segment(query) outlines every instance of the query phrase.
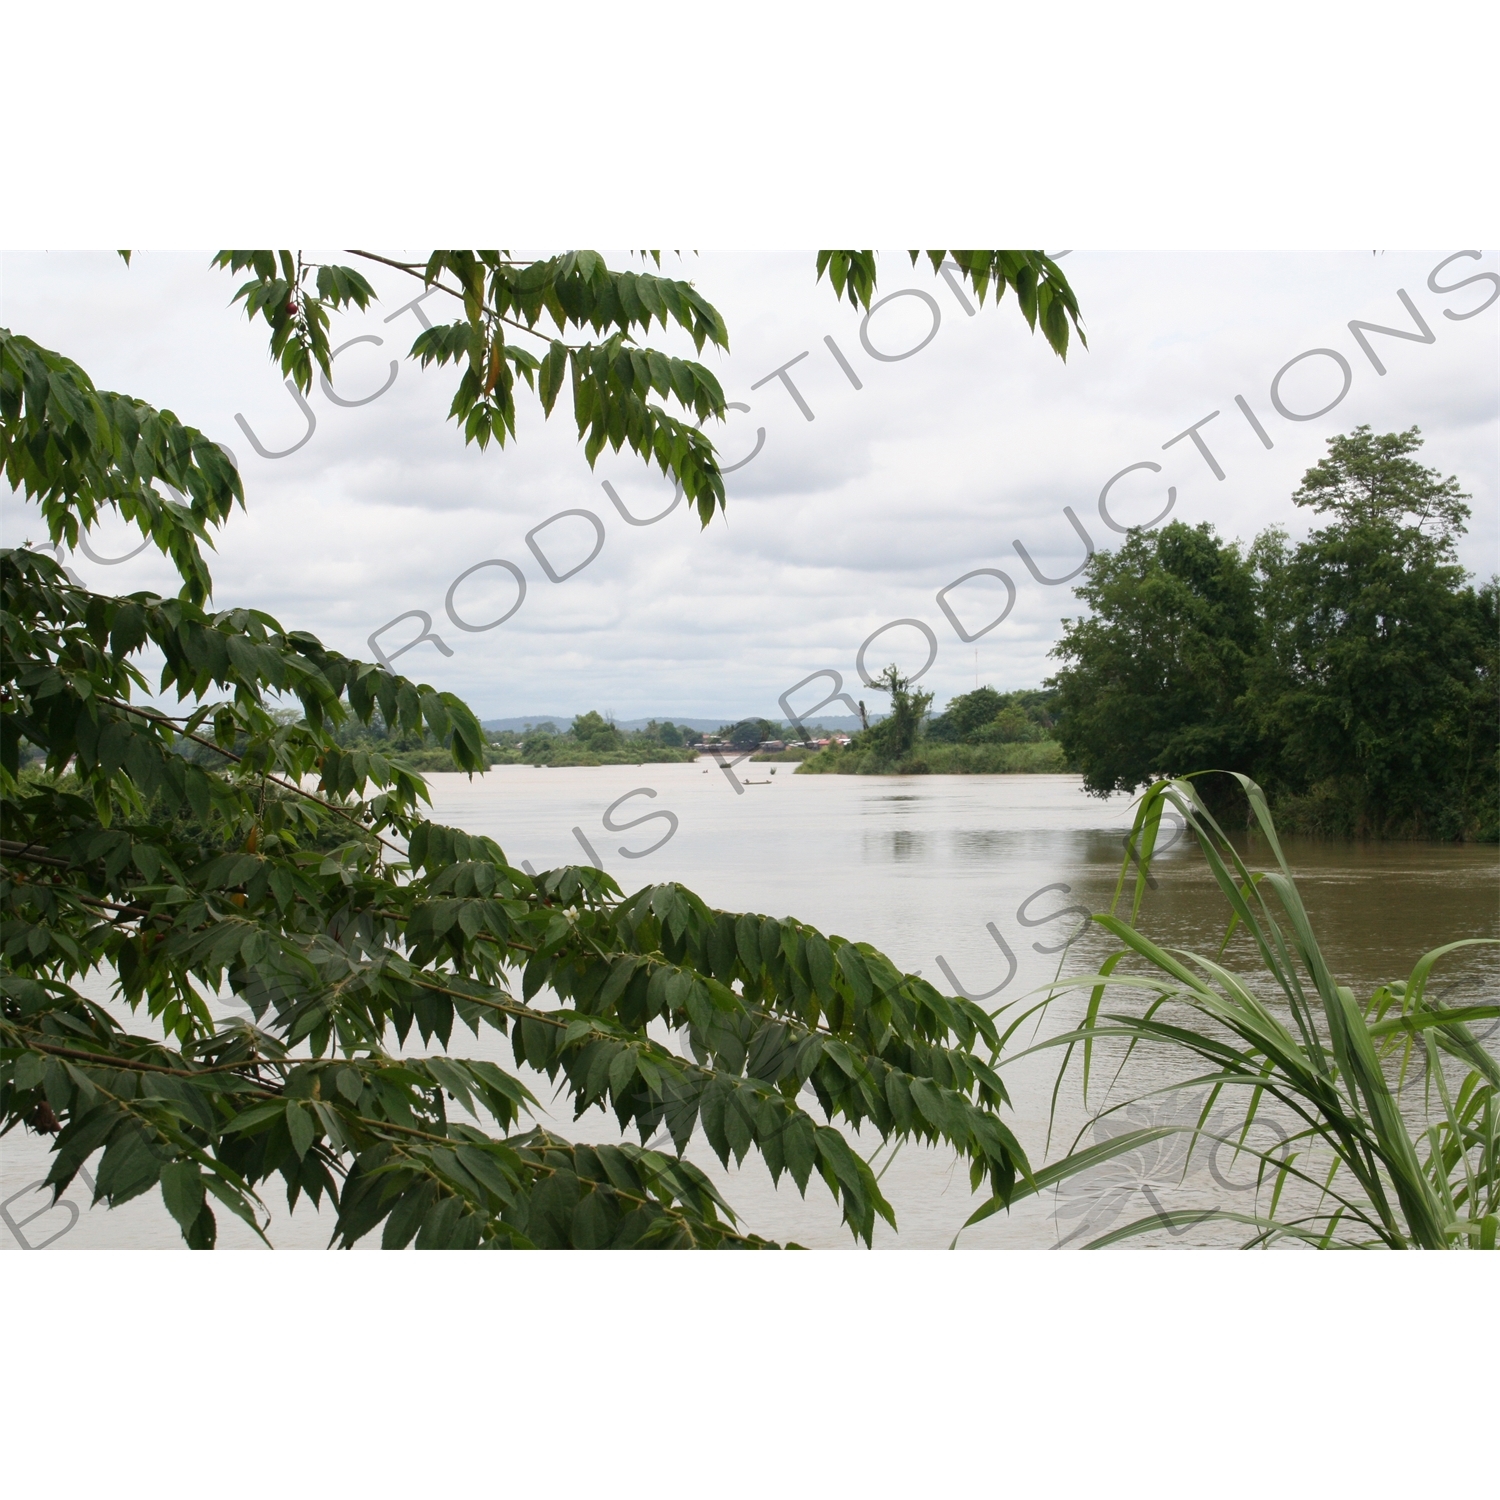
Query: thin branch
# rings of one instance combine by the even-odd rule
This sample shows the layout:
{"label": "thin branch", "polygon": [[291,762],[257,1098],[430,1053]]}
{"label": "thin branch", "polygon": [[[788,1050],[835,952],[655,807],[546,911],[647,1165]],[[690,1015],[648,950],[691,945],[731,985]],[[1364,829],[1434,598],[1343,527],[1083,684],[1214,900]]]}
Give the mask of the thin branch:
{"label": "thin branch", "polygon": [[[38,1034],[27,1028],[11,1027],[16,1034],[25,1038],[24,1044],[29,1050],[111,1069],[122,1069],[192,1079],[213,1074],[269,1065],[294,1065],[307,1059],[257,1059],[228,1064],[214,1065],[198,1069],[178,1069],[169,1065],[122,1057],[112,1053],[96,1053],[84,1049],[59,1046],[38,1039]],[[264,1086],[264,1080],[256,1079],[248,1081]],[[273,1092],[266,1092],[266,1098],[280,1097]]]}
{"label": "thin branch", "polygon": [[30,863],[35,863],[69,869],[74,867],[70,861],[54,856],[29,852],[37,847],[36,841],[32,841],[24,844],[11,840],[0,839],[0,853],[16,859],[23,859]]}
{"label": "thin branch", "polygon": [[424,268],[418,263],[403,263],[377,253],[350,248],[346,253],[375,262],[400,271],[423,281],[425,285],[448,293],[462,300],[462,294],[436,280],[429,282],[426,277]]}
{"label": "thin branch", "polygon": [[[347,253],[374,261],[400,271],[422,281],[427,287],[445,292],[461,301],[465,300],[462,292],[437,280],[429,282],[423,269],[417,269],[415,265],[402,263],[371,252],[351,249]],[[530,335],[551,342],[546,333],[517,320],[490,310],[492,315],[499,321]],[[582,346],[565,345],[571,354]],[[559,333],[565,332],[565,327],[559,324]]]}

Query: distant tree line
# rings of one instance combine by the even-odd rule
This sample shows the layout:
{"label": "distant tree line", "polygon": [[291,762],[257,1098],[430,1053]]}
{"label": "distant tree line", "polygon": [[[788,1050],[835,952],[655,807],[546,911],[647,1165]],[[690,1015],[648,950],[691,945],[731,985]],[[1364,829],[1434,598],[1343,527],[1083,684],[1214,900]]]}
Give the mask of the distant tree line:
{"label": "distant tree line", "polygon": [[[691,761],[698,753],[690,747],[696,734],[669,722],[652,721],[644,730],[625,730],[595,710],[576,716],[564,731],[546,720],[519,731],[487,731],[483,752],[486,765],[526,764],[547,766],[625,764]],[[369,725],[349,724],[339,727],[340,742],[351,747],[379,750],[394,763],[419,772],[453,770],[451,753],[431,735],[391,730],[377,712]]]}
{"label": "distant tree line", "polygon": [[691,761],[697,753],[686,746],[692,733],[669,722],[659,724],[654,720],[643,730],[624,730],[611,719],[593,710],[575,717],[567,730],[560,733],[551,721],[533,725],[519,733],[503,731],[492,734],[492,764],[571,765],[630,764]]}
{"label": "distant tree line", "polygon": [[[487,764],[580,765],[660,763],[694,760],[706,745],[722,746],[741,752],[753,752],[769,742],[796,745],[795,731],[777,721],[752,717],[721,725],[717,731],[708,732],[653,719],[640,729],[623,729],[609,716],[593,711],[576,716],[564,730],[551,720],[528,724],[521,730],[488,730],[483,751]],[[430,734],[390,729],[377,711],[368,725],[356,723],[340,726],[337,734],[342,747],[378,752],[405,769],[422,772],[452,770],[451,754]],[[800,749],[777,753],[773,758],[795,759],[813,752]],[[825,736],[829,732],[820,725],[807,733]]]}

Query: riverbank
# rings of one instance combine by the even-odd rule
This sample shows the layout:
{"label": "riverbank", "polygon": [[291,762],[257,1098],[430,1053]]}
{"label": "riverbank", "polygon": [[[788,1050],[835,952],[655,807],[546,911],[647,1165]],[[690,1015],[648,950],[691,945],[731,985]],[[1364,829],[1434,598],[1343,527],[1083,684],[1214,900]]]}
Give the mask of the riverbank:
{"label": "riverbank", "polygon": [[795,774],[871,775],[875,774],[928,775],[1063,774],[1070,770],[1060,745],[1052,740],[1006,743],[958,744],[921,740],[896,764],[881,761],[873,750],[828,746],[799,765]]}

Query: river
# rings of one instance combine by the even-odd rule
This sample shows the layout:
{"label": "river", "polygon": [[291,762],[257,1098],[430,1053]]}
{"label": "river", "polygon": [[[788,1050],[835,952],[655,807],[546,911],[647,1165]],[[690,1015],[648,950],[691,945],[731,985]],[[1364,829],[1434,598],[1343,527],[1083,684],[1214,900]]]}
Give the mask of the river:
{"label": "river", "polygon": [[[1058,971],[1084,972],[1109,950],[1108,937],[1068,908],[1105,909],[1125,853],[1132,799],[1087,797],[1075,776],[798,777],[793,766],[744,763],[575,768],[498,767],[482,778],[430,775],[434,818],[497,839],[512,862],[543,868],[595,858],[629,891],[666,878],[681,881],[717,907],[799,917],[828,932],[875,943],[896,962],[950,991],[956,982],[993,1010],[1030,994]],[[1493,846],[1289,841],[1286,849],[1320,941],[1338,977],[1362,997],[1379,982],[1405,977],[1423,951],[1462,937],[1500,936],[1500,852]],[[1130,1155],[966,1231],[959,1243],[969,1248],[1073,1245],[1163,1207],[1245,1209],[1256,1193],[1246,1163],[1203,1151],[1185,1169],[1180,1148],[1170,1144]],[[46,1143],[17,1131],[0,1143],[1,1245],[180,1247],[181,1240],[155,1193],[113,1211],[90,1207],[79,1183],[56,1208],[29,1187],[45,1173]],[[875,1162],[900,1228],[877,1227],[875,1245],[925,1248],[949,1245],[974,1206],[965,1169],[946,1154],[910,1146]],[[755,1155],[725,1171],[698,1137],[688,1152],[713,1175],[748,1229],[778,1240],[838,1249],[853,1243],[827,1191],[815,1176],[804,1201],[786,1178],[777,1189]],[[1160,854],[1141,920],[1145,930],[1169,945],[1213,953],[1222,937],[1226,909],[1195,844],[1184,839]],[[1056,1053],[1044,1053],[1001,1069],[1014,1106],[1007,1119],[1035,1161],[1045,1160]],[[1496,950],[1478,949],[1440,966],[1434,987],[1458,994],[1495,993],[1500,981]],[[291,1216],[267,1184],[277,1246],[314,1248],[327,1243],[333,1217],[302,1206]],[[565,1105],[549,1123],[576,1139],[618,1139],[615,1120],[596,1111],[575,1123]],[[1053,1155],[1089,1123],[1076,1089],[1064,1089],[1053,1131]],[[1154,1235],[1151,1242],[1175,1247],[1226,1243],[1223,1225]],[[454,1050],[510,1062],[503,1039],[456,1031]],[[1197,1105],[1194,1094],[1131,1110],[1128,1124]],[[248,1229],[221,1213],[221,1245],[253,1246]],[[1132,1094],[1169,1077],[1147,1058],[1133,1076]],[[1077,1003],[1056,1006],[1043,1029],[1058,1030]],[[1230,962],[1252,963],[1250,946],[1236,937]],[[881,1144],[869,1135],[858,1142],[869,1155]]]}

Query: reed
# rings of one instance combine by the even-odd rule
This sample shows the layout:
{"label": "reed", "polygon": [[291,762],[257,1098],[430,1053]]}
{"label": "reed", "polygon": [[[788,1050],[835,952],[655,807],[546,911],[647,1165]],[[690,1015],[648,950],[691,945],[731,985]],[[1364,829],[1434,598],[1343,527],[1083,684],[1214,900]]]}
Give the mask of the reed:
{"label": "reed", "polygon": [[[1110,910],[1092,918],[1121,944],[1092,973],[1060,979],[1008,1023],[1001,1046],[1064,994],[1088,993],[1081,1023],[1003,1060],[1046,1049],[1063,1049],[1052,1112],[1071,1073],[1087,1093],[1106,1051],[1124,1051],[1114,1078],[1119,1081],[1137,1048],[1165,1049],[1190,1076],[1110,1105],[1096,1119],[1173,1091],[1206,1090],[1196,1121],[1118,1134],[1105,1143],[1071,1153],[1034,1173],[1016,1197],[1047,1187],[1150,1140],[1181,1130],[1192,1135],[1186,1158],[1221,1141],[1258,1162],[1256,1211],[1198,1210],[1153,1213],[1091,1241],[1095,1249],[1160,1229],[1220,1220],[1247,1226],[1246,1249],[1291,1240],[1318,1248],[1495,1249],[1500,1215],[1500,1067],[1469,1030],[1473,1023],[1500,1016],[1500,1003],[1447,1007],[1428,991],[1435,965],[1460,950],[1496,940],[1479,938],[1447,943],[1420,956],[1406,979],[1380,985],[1362,1001],[1332,973],[1319,945],[1259,785],[1237,772],[1236,776],[1271,857],[1269,869],[1251,870],[1199,795],[1195,776],[1159,781],[1142,796]],[[1200,846],[1228,907],[1224,939],[1214,957],[1161,947],[1137,927],[1163,814],[1170,806],[1183,818]],[[1222,963],[1230,939],[1239,928],[1252,935],[1259,958],[1258,975],[1235,974]],[[1264,1151],[1249,1144],[1250,1127],[1267,1107],[1291,1128],[1285,1143]],[[1422,1090],[1413,1089],[1410,1063],[1419,1053],[1427,1064]],[[991,1200],[969,1218],[973,1224],[1003,1206]],[[1128,920],[1120,910],[1132,883]]]}

